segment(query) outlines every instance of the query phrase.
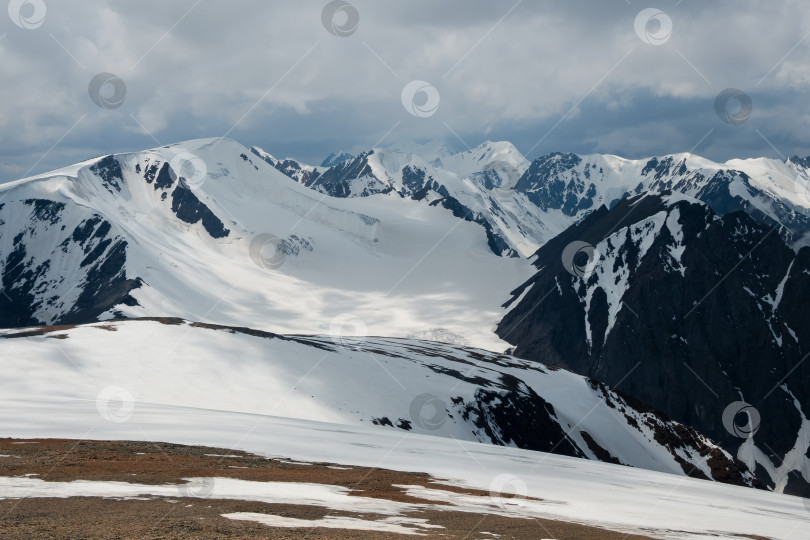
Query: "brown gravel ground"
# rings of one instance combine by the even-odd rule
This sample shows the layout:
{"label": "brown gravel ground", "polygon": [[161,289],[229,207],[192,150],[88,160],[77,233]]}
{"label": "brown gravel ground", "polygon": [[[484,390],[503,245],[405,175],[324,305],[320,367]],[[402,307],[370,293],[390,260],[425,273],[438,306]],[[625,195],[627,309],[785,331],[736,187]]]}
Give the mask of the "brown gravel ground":
{"label": "brown gravel ground", "polygon": [[[255,481],[292,481],[344,486],[353,490],[354,495],[406,502],[437,504],[408,496],[393,484],[420,485],[473,495],[488,496],[486,492],[436,484],[428,475],[356,467],[346,470],[331,469],[328,464],[297,464],[230,450],[159,443],[56,440],[23,440],[0,439],[0,453],[16,457],[0,458],[0,477],[30,474],[47,481],[95,480],[100,481],[120,481],[144,484],[176,484],[188,477],[227,477]],[[40,498],[0,500],[0,538],[162,539],[167,538],[218,539],[222,538],[337,539],[406,538],[399,534],[318,528],[308,529],[279,528],[224,518],[221,514],[235,512],[257,512],[311,520],[327,516],[353,516],[315,506],[274,504],[177,496],[173,497],[151,497],[146,500],[122,500],[80,497],[66,499]],[[516,519],[449,511],[429,511],[411,515],[445,528],[424,531],[426,536],[447,539],[494,539],[493,533],[503,539],[639,540],[643,538],[565,522],[536,519]],[[365,514],[354,516],[368,519],[385,517]]]}

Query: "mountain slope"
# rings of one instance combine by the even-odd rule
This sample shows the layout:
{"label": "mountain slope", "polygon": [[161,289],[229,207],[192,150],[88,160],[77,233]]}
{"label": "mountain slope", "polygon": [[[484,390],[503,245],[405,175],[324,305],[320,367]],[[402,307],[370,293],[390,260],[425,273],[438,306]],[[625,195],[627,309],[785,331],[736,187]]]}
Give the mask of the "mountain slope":
{"label": "mountain slope", "polygon": [[9,327],[33,324],[48,319],[50,313],[59,312],[61,321],[72,322],[92,320],[108,310],[111,305],[134,305],[136,300],[129,294],[141,284],[137,279],[127,278],[124,271],[128,243],[117,229],[100,215],[84,207],[42,198],[27,198],[0,203],[0,253],[5,254],[2,269],[2,293],[0,297],[0,326]]}
{"label": "mountain slope", "polygon": [[94,399],[111,384],[118,388],[115,398],[144,403],[234,411],[351,425],[376,425],[380,429],[537,450],[749,486],[753,478],[746,468],[702,435],[670,420],[597,382],[536,363],[474,349],[431,342],[385,338],[364,339],[336,334],[328,337],[281,336],[244,328],[221,327],[170,319],[99,323],[88,326],[5,331],[0,337],[0,354],[9,373],[37,372],[40,377],[4,380],[2,394],[48,395],[54,392],[79,399]]}
{"label": "mountain slope", "polygon": [[[805,457],[810,443],[810,393],[810,366],[803,362],[810,350],[810,327],[802,309],[810,295],[810,247],[794,253],[774,230],[759,224],[742,211],[720,217],[705,205],[681,195],[644,195],[621,201],[610,211],[603,207],[541,248],[536,255],[537,274],[513,293],[510,310],[497,329],[500,336],[516,345],[515,355],[571,369],[610,384],[622,384],[623,390],[683,423],[704,432],[746,461],[762,480],[780,490],[810,480],[810,461]],[[763,421],[753,421],[754,438],[739,438],[723,417],[734,402],[747,402],[756,408]]]}
{"label": "mountain slope", "polygon": [[82,322],[121,316],[170,315],[281,332],[326,332],[338,316],[353,321],[359,332],[405,337],[442,327],[475,345],[499,351],[507,347],[491,332],[503,313],[498,306],[511,288],[531,275],[526,261],[504,259],[490,253],[486,233],[478,224],[461,221],[445,210],[404,199],[384,198],[369,206],[365,201],[329,198],[301,186],[232,140],[210,139],[99,159],[57,172],[0,186],[0,257],[5,294],[0,294],[6,326]]}

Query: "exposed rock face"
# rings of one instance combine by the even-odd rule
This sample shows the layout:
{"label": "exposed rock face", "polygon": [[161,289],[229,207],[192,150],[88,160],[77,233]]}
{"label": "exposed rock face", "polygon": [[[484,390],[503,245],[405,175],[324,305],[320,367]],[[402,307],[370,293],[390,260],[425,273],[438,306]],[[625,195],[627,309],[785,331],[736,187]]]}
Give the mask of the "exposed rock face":
{"label": "exposed rock face", "polygon": [[[804,362],[810,349],[810,323],[805,312],[810,293],[810,247],[794,252],[773,228],[758,223],[743,211],[719,217],[707,206],[681,197],[644,195],[619,202],[611,211],[603,207],[541,248],[537,253],[537,274],[514,292],[510,311],[497,328],[500,336],[516,346],[514,354],[569,369],[607,383],[664,412],[677,421],[692,426],[736,453],[742,442],[722,421],[728,405],[742,401],[753,405],[762,416],[750,449],[739,456],[758,469],[759,479],[779,488],[785,485],[791,469],[809,470],[805,447],[793,452],[782,470],[777,470],[783,459],[803,439],[810,402],[810,362]],[[738,416],[737,425],[748,423]]]}
{"label": "exposed rock face", "polygon": [[182,180],[172,193],[172,211],[176,214],[178,218],[187,223],[194,224],[201,222],[205,229],[212,238],[222,238],[227,237],[230,231],[226,228],[220,219],[203,203],[199,200],[192,190],[185,186]]}
{"label": "exposed rock face", "polygon": [[[85,207],[43,199],[28,199],[0,204],[0,275],[2,279],[2,290],[0,294],[0,327],[11,327],[47,323],[88,322],[114,306],[122,303],[131,305],[135,300],[128,294],[141,283],[136,279],[127,279],[124,269],[127,247],[127,241],[114,231],[111,223]],[[115,176],[109,176],[104,187],[115,187]]]}

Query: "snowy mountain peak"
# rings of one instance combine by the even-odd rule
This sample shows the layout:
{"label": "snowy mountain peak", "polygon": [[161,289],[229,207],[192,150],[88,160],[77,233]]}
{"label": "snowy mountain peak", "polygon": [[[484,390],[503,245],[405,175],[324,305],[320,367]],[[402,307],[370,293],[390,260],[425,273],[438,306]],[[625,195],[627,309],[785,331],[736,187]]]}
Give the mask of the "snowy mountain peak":
{"label": "snowy mountain peak", "polygon": [[280,160],[269,153],[254,145],[250,150],[252,154],[258,157],[285,175],[293,179],[300,184],[307,185],[320,174],[319,170],[314,167],[300,162],[291,158]]}
{"label": "snowy mountain peak", "polygon": [[320,166],[324,168],[331,167],[338,164],[354,158],[352,154],[344,151],[340,151],[331,153],[323,160]]}
{"label": "snowy mountain peak", "polygon": [[257,146],[252,146],[250,149],[251,152],[273,166],[281,160],[278,159],[268,152]]}
{"label": "snowy mountain peak", "polygon": [[[472,177],[476,175],[490,176],[483,182],[491,189],[495,187],[510,189],[529,166],[529,162],[512,143],[503,141],[499,142],[488,141],[474,148],[437,159],[432,162],[433,166],[446,169],[462,177]],[[495,173],[487,175],[491,171]]]}

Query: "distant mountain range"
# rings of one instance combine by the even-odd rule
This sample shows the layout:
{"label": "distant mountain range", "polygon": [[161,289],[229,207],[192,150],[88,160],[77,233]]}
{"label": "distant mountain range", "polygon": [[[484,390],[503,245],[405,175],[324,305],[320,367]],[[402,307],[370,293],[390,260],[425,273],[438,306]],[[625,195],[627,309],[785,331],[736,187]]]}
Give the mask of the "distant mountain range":
{"label": "distant mountain range", "polygon": [[381,193],[422,200],[448,208],[466,219],[478,222],[487,229],[495,254],[529,256],[540,246],[602,205],[612,208],[620,199],[646,192],[675,191],[704,202],[720,215],[742,209],[759,222],[777,227],[777,231],[792,247],[810,246],[810,158],[792,157],[785,161],[766,159],[732,160],[722,164],[688,153],[630,160],[610,155],[584,155],[552,153],[529,163],[510,142],[488,142],[465,152],[442,156],[428,162],[416,154],[374,148],[329,167],[312,167],[290,159],[280,160],[254,146],[253,153],[302,184],[335,197],[364,197]]}

